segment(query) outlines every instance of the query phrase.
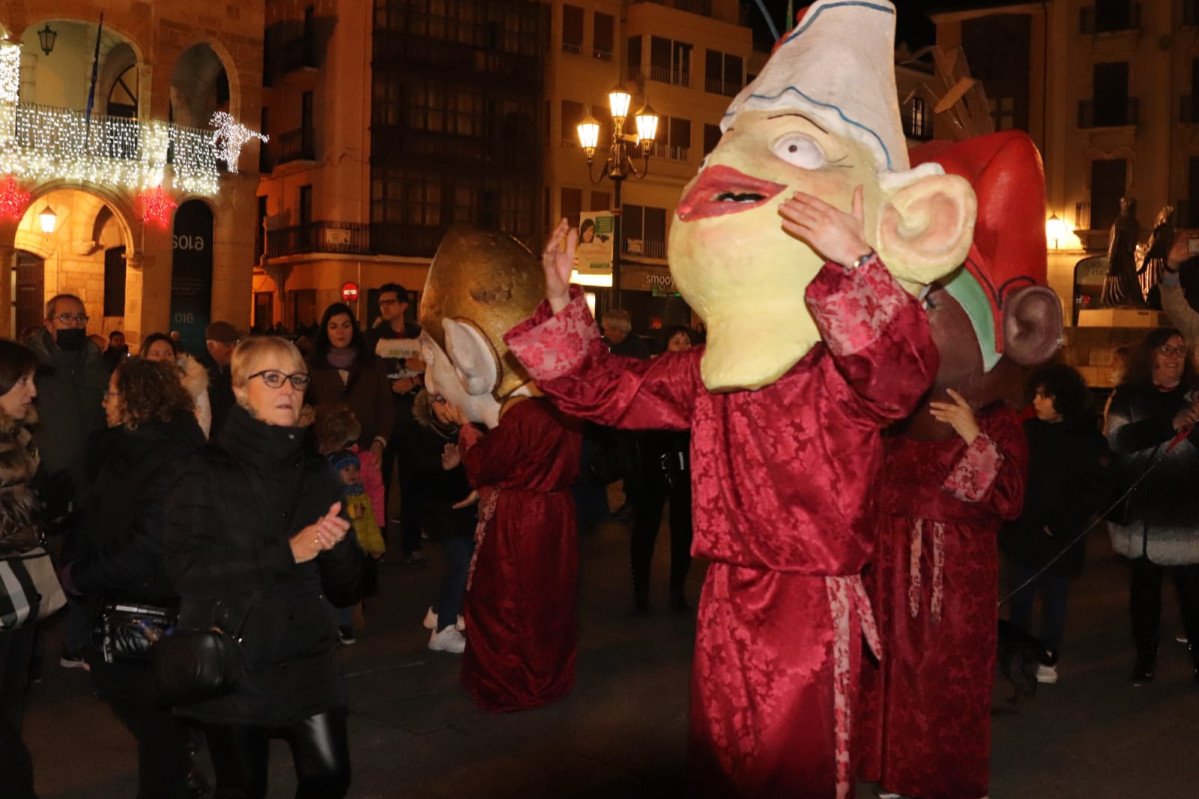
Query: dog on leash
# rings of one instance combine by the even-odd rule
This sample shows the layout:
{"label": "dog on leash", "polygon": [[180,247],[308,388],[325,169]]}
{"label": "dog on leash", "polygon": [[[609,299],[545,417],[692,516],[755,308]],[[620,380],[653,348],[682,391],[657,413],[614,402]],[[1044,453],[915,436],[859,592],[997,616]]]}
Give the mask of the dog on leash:
{"label": "dog on leash", "polygon": [[1014,692],[1008,701],[1013,704],[1017,703],[1023,695],[1035,695],[1037,688],[1037,670],[1040,665],[1051,665],[1054,658],[1041,641],[1007,621],[1000,619],[998,623],[998,646],[997,659],[1000,672],[1013,686]]}

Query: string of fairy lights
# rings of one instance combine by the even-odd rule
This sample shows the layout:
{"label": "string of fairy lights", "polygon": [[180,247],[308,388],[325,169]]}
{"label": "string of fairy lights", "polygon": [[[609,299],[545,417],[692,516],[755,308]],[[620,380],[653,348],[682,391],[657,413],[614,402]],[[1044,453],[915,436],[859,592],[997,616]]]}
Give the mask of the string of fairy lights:
{"label": "string of fairy lights", "polygon": [[213,196],[219,192],[219,164],[223,163],[228,171],[236,174],[242,145],[256,137],[265,143],[270,137],[239,124],[229,112],[216,112],[210,121],[210,129],[191,128],[159,121],[143,121],[88,114],[81,111],[19,102],[21,46],[10,42],[0,42],[0,175],[26,183],[50,180],[64,180],[136,191],[140,206],[153,211],[142,218],[158,220],[175,205],[169,193]]}

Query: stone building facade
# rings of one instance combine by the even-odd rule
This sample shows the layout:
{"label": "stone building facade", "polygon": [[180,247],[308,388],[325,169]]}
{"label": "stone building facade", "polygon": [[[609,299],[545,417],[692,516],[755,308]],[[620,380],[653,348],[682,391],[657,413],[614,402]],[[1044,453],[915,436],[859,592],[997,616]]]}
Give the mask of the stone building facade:
{"label": "stone building facade", "polygon": [[178,330],[189,348],[202,349],[204,324],[218,318],[248,327],[255,237],[254,216],[262,76],[263,2],[201,4],[128,0],[16,0],[0,5],[0,205],[0,334],[13,335],[42,321],[45,300],[57,293],[78,293],[90,314],[89,334],[121,329],[135,342],[149,332]]}

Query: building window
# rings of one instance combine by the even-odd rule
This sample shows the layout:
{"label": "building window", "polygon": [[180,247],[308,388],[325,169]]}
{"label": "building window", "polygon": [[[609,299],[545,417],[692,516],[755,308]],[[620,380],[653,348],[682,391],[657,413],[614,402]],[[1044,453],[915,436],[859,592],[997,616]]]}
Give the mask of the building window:
{"label": "building window", "polygon": [[579,147],[577,126],[584,117],[584,109],[581,103],[569,100],[561,100],[561,147]]}
{"label": "building window", "polygon": [[705,123],[703,133],[704,137],[703,148],[703,152],[706,157],[718,144],[722,135],[719,125]]}
{"label": "building window", "polygon": [[658,137],[653,146],[653,153],[655,157],[676,161],[687,162],[690,158],[691,136],[691,124],[689,120],[671,117],[661,117],[659,123],[659,132]]}
{"label": "building window", "polygon": [[593,47],[593,55],[596,59],[608,61],[613,59],[615,28],[615,21],[612,15],[596,12],[594,16]]}
{"label": "building window", "polygon": [[643,36],[629,37],[626,42],[626,64],[629,77],[631,81],[638,78],[642,75],[642,42]]}
{"label": "building window", "polygon": [[[441,184],[432,180],[426,173],[393,168],[383,169],[376,168],[373,172],[371,204],[371,222],[377,224],[401,224],[436,227],[442,224],[442,197]],[[467,218],[461,221],[471,221]]]}
{"label": "building window", "polygon": [[577,226],[579,222],[579,216],[582,210],[582,191],[574,188],[562,187],[560,191],[560,210],[559,217],[567,219],[572,226]]}
{"label": "building window", "polygon": [[691,64],[692,45],[686,43],[651,36],[651,79],[659,82],[688,87]]}
{"label": "building window", "polygon": [[732,97],[736,95],[742,87],[743,59],[739,56],[708,49],[705,56],[705,91]]}
{"label": "building window", "polygon": [[584,12],[582,8],[569,5],[562,6],[563,32],[562,48],[563,52],[578,54],[582,53],[584,20]]}
{"label": "building window", "polygon": [[624,241],[624,252],[659,258],[664,258],[666,254],[666,223],[667,213],[666,209],[624,203],[622,210],[621,236]]}
{"label": "building window", "polygon": [[1090,230],[1106,230],[1112,225],[1119,213],[1119,200],[1125,193],[1127,185],[1127,163],[1124,159],[1094,160],[1091,165],[1091,215]]}
{"label": "building window", "polygon": [[1129,62],[1106,62],[1095,64],[1093,68],[1093,99],[1080,101],[1078,125],[1082,128],[1135,125],[1137,121],[1137,106],[1136,99],[1129,96]]}

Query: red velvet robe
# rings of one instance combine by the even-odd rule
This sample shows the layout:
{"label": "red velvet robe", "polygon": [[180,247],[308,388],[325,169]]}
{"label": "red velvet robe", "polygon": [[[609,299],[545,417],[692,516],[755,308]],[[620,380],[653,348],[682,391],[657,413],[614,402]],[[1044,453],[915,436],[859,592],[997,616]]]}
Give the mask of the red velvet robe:
{"label": "red velvet robe", "polygon": [[691,430],[694,530],[693,553],[711,560],[699,606],[691,708],[692,795],[730,793],[746,796],[832,797],[848,795],[853,774],[849,751],[850,700],[854,698],[862,628],[873,629],[859,574],[872,552],[871,496],[881,463],[880,423],[907,415],[931,382],[938,361],[924,312],[875,258],[855,271],[828,263],[807,289],[807,302],[824,338],[778,381],[757,391],[710,393],[700,381],[701,347],[646,362],[609,355],[577,289],[570,305],[555,317],[544,302],[535,316],[510,331],[505,340],[559,407],[571,414],[623,428]]}
{"label": "red velvet robe", "polygon": [[921,442],[898,436],[886,439],[884,473],[881,489],[878,553],[864,580],[875,611],[884,652],[880,666],[864,668],[860,731],[863,776],[891,792],[928,799],[979,799],[989,792],[990,714],[997,645],[997,535],[1003,520],[1018,518],[1022,505],[1028,458],[1027,443],[1017,414],[1000,406],[977,417],[983,433],[968,447],[959,436],[942,442]]}
{"label": "red velvet robe", "polygon": [[533,708],[560,700],[572,689],[575,673],[577,618],[578,548],[575,510],[570,488],[578,473],[582,437],[576,426],[566,422],[545,399],[524,399],[511,404],[501,415],[498,426],[485,434],[469,424],[461,429],[459,440],[467,477],[480,494],[480,522],[464,610],[468,640],[462,663],[462,680],[481,708],[495,712]]}

